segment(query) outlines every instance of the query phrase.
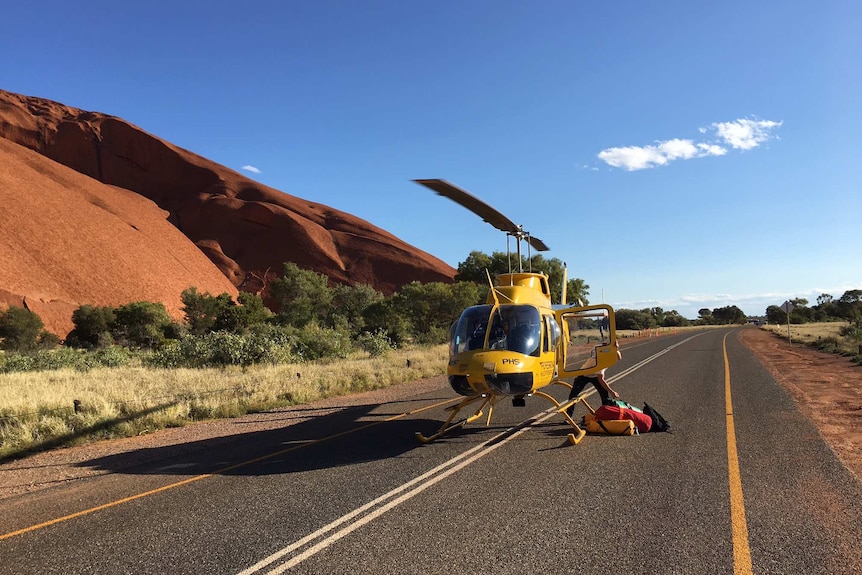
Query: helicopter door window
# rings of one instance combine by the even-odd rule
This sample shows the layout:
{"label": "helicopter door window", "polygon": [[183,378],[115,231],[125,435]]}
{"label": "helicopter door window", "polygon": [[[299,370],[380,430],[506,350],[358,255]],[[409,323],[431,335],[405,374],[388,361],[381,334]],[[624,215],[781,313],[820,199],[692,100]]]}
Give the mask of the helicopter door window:
{"label": "helicopter door window", "polygon": [[563,315],[567,327],[568,341],[563,343],[567,346],[566,353],[566,361],[565,370],[569,371],[594,367],[597,365],[596,348],[608,345],[610,341],[609,319],[605,311],[600,309]]}

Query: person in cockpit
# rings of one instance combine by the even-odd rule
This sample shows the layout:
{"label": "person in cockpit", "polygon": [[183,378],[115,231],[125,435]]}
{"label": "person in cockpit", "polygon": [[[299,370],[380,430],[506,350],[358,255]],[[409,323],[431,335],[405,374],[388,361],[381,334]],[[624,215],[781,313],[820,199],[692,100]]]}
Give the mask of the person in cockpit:
{"label": "person in cockpit", "polygon": [[503,350],[507,349],[506,343],[507,337],[506,331],[502,326],[495,322],[489,337],[489,349],[499,350]]}
{"label": "person in cockpit", "polygon": [[467,349],[470,350],[481,349],[484,345],[487,322],[478,322],[475,327],[468,341],[468,345]]}

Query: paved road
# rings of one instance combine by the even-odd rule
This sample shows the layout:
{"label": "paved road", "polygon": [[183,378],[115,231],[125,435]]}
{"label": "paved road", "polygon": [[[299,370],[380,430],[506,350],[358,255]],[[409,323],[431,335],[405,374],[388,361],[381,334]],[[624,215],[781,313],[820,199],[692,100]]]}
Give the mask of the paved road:
{"label": "paved road", "polygon": [[[561,418],[544,413],[549,403],[531,397],[523,409],[500,404],[490,427],[475,424],[435,444],[418,445],[413,432],[433,433],[444,415],[441,403],[453,396],[447,388],[381,405],[364,405],[274,431],[248,434],[231,442],[201,442],[194,455],[56,487],[0,502],[0,573],[30,574],[71,573],[297,573],[320,574],[536,573],[825,574],[862,572],[862,490],[782,389],[737,338],[738,330],[713,330],[643,341],[624,348],[623,360],[608,372],[613,385],[633,404],[649,401],[671,421],[675,432],[626,437],[589,436],[577,446],[568,445]],[[111,470],[112,458],[88,463]]]}

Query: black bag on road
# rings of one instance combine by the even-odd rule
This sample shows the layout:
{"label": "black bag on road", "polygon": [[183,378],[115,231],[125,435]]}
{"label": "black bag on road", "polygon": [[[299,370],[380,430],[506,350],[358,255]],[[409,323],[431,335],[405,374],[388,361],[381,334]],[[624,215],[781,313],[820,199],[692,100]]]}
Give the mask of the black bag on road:
{"label": "black bag on road", "polygon": [[651,418],[652,422],[650,429],[651,432],[670,432],[671,424],[653,408],[645,402],[643,409],[643,413],[647,415]]}

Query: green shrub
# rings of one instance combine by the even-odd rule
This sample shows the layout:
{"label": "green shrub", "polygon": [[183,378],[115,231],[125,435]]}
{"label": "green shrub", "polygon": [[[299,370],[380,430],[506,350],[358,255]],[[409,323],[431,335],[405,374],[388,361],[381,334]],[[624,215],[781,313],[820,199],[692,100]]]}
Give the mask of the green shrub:
{"label": "green shrub", "polygon": [[249,366],[262,363],[274,364],[292,361],[294,357],[288,337],[277,329],[271,330],[263,330],[243,335],[227,332],[213,332],[200,336],[186,335],[177,340],[168,340],[158,349],[144,359],[145,364],[153,367],[166,368],[186,367],[191,368],[238,366]]}
{"label": "green shrub", "polygon": [[0,348],[15,351],[26,351],[34,349],[38,346],[37,339],[43,331],[44,325],[40,317],[29,310],[22,307],[13,306],[4,311],[0,312]]}
{"label": "green shrub", "polygon": [[854,322],[847,326],[842,327],[839,332],[841,336],[853,340],[862,342],[862,321],[858,322]]}
{"label": "green shrub", "polygon": [[23,372],[32,370],[35,363],[33,356],[19,353],[5,353],[2,362],[0,362],[0,373],[6,373]]}
{"label": "green shrub", "polygon": [[163,303],[157,303],[140,301],[127,304],[116,308],[112,334],[117,341],[131,347],[151,349],[157,349],[166,338],[178,335],[178,328],[171,319]]}
{"label": "green shrub", "polygon": [[70,348],[60,348],[55,350],[41,350],[31,353],[9,353],[5,355],[5,360],[0,363],[0,373],[6,373],[30,371],[42,371],[68,368],[85,370],[92,366],[88,364],[87,355]]}
{"label": "green shrub", "polygon": [[88,367],[119,367],[128,365],[135,356],[135,354],[126,348],[118,346],[112,346],[86,353],[84,359]]}
{"label": "green shrub", "polygon": [[73,311],[72,318],[74,328],[66,337],[65,345],[72,347],[94,348],[110,346],[113,342],[111,332],[115,322],[114,308],[106,306],[99,307],[90,305],[83,305]]}
{"label": "green shrub", "polygon": [[352,350],[349,334],[334,329],[322,328],[314,324],[309,324],[297,332],[297,339],[293,347],[294,351],[299,360],[310,361],[325,358],[345,358],[349,356]]}
{"label": "green shrub", "polygon": [[40,351],[34,354],[35,361],[34,370],[51,370],[67,368],[84,369],[87,367],[82,354],[73,349],[67,348],[60,348],[60,349],[49,351]]}
{"label": "green shrub", "polygon": [[248,366],[269,361],[279,354],[273,352],[278,345],[275,341],[264,336],[254,334],[242,335],[226,332],[215,332],[203,337],[203,344],[208,364],[214,366],[224,366],[229,365]]}
{"label": "green shrub", "polygon": [[142,356],[142,362],[145,366],[157,368],[168,369],[183,367],[190,367],[185,364],[181,343],[176,340],[171,340],[166,342],[158,349],[149,354]]}
{"label": "green shrub", "polygon": [[206,335],[201,338],[204,344],[204,348],[207,358],[207,362],[211,365],[249,365],[254,363],[248,352],[246,338],[240,335],[227,332],[215,332]]}
{"label": "green shrub", "polygon": [[396,347],[383,329],[379,329],[372,333],[367,332],[360,335],[358,339],[358,344],[360,348],[374,357],[382,356]]}
{"label": "green shrub", "polygon": [[44,330],[37,336],[37,347],[41,349],[52,349],[60,345],[61,341],[59,337],[55,334]]}
{"label": "green shrub", "polygon": [[826,352],[833,353],[841,350],[841,342],[837,337],[833,336],[826,336],[818,339],[815,343],[815,347],[820,350]]}
{"label": "green shrub", "polygon": [[416,343],[427,345],[434,345],[448,342],[449,330],[447,327],[433,326],[426,331],[425,333],[417,334]]}

